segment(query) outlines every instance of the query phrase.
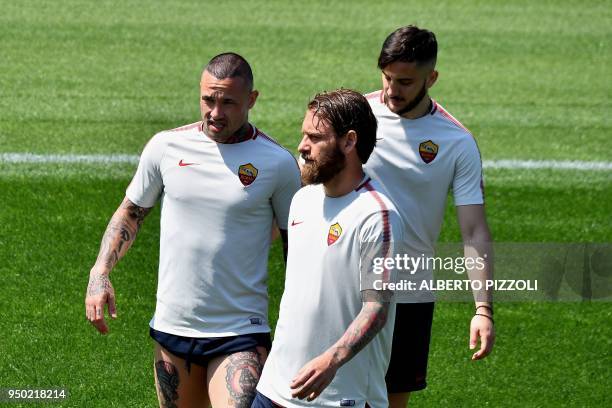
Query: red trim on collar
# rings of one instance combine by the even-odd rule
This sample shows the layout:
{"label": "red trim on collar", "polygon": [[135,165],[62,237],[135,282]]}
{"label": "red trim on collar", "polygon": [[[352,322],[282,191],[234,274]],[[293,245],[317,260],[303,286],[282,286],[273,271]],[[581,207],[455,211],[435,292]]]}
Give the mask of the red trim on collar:
{"label": "red trim on collar", "polygon": [[355,191],[359,191],[362,188],[368,183],[372,180],[371,179],[370,177],[366,177],[368,178],[360,184],[355,190]]}

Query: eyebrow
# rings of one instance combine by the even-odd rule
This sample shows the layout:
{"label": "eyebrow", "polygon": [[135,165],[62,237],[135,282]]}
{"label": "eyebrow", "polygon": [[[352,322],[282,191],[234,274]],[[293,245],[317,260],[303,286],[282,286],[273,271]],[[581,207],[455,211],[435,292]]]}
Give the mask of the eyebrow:
{"label": "eyebrow", "polygon": [[[393,78],[397,81],[412,81],[416,78],[412,77],[404,77],[400,78]],[[391,77],[387,72],[383,71],[382,71],[385,76],[387,77]]]}
{"label": "eyebrow", "polygon": [[326,135],[322,133],[304,132],[304,134],[310,137],[314,137],[312,136],[324,138]]}
{"label": "eyebrow", "polygon": [[[203,94],[201,97],[202,100],[210,100],[221,99],[225,101],[233,101],[236,100],[232,97],[227,96],[221,97],[220,97],[217,92],[214,92],[211,94]],[[216,93],[218,94],[216,95],[215,95]]]}

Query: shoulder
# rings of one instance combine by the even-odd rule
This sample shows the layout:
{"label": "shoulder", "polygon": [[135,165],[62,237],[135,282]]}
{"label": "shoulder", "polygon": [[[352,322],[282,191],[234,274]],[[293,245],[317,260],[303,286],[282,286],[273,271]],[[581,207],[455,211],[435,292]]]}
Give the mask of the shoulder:
{"label": "shoulder", "polygon": [[382,89],[377,91],[371,92],[364,95],[370,106],[373,112],[377,117],[383,115],[389,114],[390,115],[394,115],[389,110],[384,103],[383,94]]}
{"label": "shoulder", "polygon": [[367,177],[366,181],[356,190],[359,195],[358,202],[364,215],[379,213],[384,213],[395,218],[399,218],[399,212],[393,203],[383,186],[375,179]]}
{"label": "shoulder", "polygon": [[265,147],[273,151],[283,154],[287,153],[287,154],[291,155],[292,154],[277,141],[277,140],[261,130],[255,126],[255,133],[253,139],[263,147]]}
{"label": "shoulder", "polygon": [[166,132],[175,133],[187,132],[191,133],[200,131],[202,123],[202,121],[198,121],[190,124],[185,125],[175,128],[167,130],[166,131]]}
{"label": "shoulder", "polygon": [[372,234],[384,233],[391,239],[396,240],[400,240],[403,235],[404,225],[400,215],[392,201],[391,201],[383,187],[375,180],[368,180],[359,191],[362,210],[362,217],[361,227],[362,239]]}
{"label": "shoulder", "polygon": [[322,185],[307,185],[300,188],[295,194],[293,199],[299,201],[301,200],[308,201],[310,198],[325,195],[323,190]]}
{"label": "shoulder", "polygon": [[256,142],[258,147],[259,147],[274,155],[283,165],[293,167],[299,172],[299,167],[297,162],[293,154],[287,149],[280,144],[277,140],[255,127],[255,131],[254,142]]}
{"label": "shoulder", "polygon": [[148,140],[144,147],[142,155],[150,154],[148,155],[157,154],[161,154],[165,150],[169,143],[172,139],[172,135],[167,131],[160,131]]}
{"label": "shoulder", "polygon": [[298,189],[294,194],[291,199],[291,205],[292,211],[304,211],[308,212],[312,210],[314,205],[322,200],[324,200],[325,196],[321,185],[307,185]]}
{"label": "shoulder", "polygon": [[153,143],[159,145],[168,143],[172,140],[176,140],[183,136],[191,135],[200,131],[202,122],[198,120],[198,122],[193,123],[175,128],[161,131],[156,134],[150,139],[149,143]]}
{"label": "shoulder", "polygon": [[384,210],[395,209],[395,207],[389,198],[387,192],[377,180],[368,176],[362,184],[357,189],[357,193],[360,193],[360,199],[367,203],[371,207],[376,210],[382,209]]}
{"label": "shoulder", "polygon": [[370,103],[379,103],[379,104],[383,103],[383,97],[382,90],[379,90],[364,94],[364,96],[368,101]]}
{"label": "shoulder", "polygon": [[445,127],[448,133],[457,137],[469,139],[473,139],[472,134],[466,126],[465,126],[442,106],[442,105],[432,99],[433,106],[432,110],[429,114],[433,120],[437,122],[441,126]]}
{"label": "shoulder", "polygon": [[446,141],[450,141],[455,146],[452,150],[455,157],[466,155],[480,155],[477,142],[470,130],[451,114],[440,104],[432,100],[434,104],[432,111],[430,114],[432,127],[435,127],[435,133],[442,136]]}

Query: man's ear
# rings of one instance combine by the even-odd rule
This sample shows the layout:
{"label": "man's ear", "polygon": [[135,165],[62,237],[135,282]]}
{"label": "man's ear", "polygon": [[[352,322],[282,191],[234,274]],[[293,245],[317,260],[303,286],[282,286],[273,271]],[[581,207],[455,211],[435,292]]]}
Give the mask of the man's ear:
{"label": "man's ear", "polygon": [[349,154],[351,150],[356,149],[357,140],[358,136],[354,130],[349,130],[346,134],[345,139],[343,145],[343,150],[345,154]]}
{"label": "man's ear", "polygon": [[255,104],[257,98],[259,94],[257,90],[254,90],[250,92],[249,97],[249,103],[248,108],[251,109]]}
{"label": "man's ear", "polygon": [[426,82],[427,89],[431,88],[434,85],[438,78],[438,71],[436,70],[432,70],[428,75]]}

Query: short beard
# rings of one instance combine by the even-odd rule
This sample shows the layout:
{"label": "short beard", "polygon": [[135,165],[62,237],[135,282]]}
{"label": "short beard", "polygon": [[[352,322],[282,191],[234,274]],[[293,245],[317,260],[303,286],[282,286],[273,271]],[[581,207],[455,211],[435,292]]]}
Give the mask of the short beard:
{"label": "short beard", "polygon": [[[427,96],[428,91],[427,93],[426,80],[423,84],[423,86],[417,95],[410,101],[409,101],[405,107],[397,111],[392,111],[399,116],[401,116],[411,111]],[[388,97],[385,93],[384,97],[386,106],[388,106]]]}
{"label": "short beard", "polygon": [[302,165],[301,172],[302,181],[304,185],[317,184],[323,184],[334,178],[339,172],[345,168],[346,164],[346,157],[340,149],[338,149],[337,140],[332,152],[324,155],[316,162],[310,163],[306,162]]}

